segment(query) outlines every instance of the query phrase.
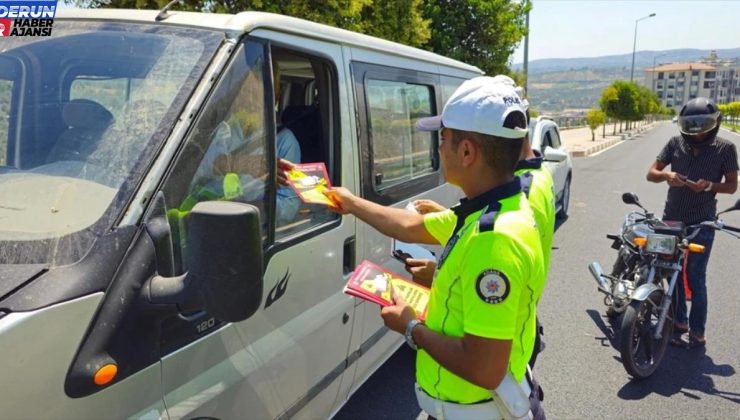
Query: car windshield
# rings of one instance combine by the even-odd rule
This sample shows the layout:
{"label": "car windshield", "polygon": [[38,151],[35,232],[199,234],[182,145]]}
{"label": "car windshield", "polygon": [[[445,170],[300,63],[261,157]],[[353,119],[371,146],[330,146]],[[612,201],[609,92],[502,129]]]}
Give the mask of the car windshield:
{"label": "car windshield", "polygon": [[76,261],[84,255],[97,237],[110,230],[120,214],[161,143],[171,130],[184,105],[224,37],[221,32],[143,24],[73,21],[57,19],[51,37],[14,37],[4,39],[0,59],[0,264],[66,264]]}

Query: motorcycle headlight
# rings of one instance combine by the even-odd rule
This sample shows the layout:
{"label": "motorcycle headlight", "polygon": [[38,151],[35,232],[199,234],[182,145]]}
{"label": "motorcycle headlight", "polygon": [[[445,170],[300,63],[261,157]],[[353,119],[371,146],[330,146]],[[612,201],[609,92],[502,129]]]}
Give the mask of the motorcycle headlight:
{"label": "motorcycle headlight", "polygon": [[677,243],[677,237],[670,235],[655,234],[651,234],[647,236],[646,251],[652,253],[671,255],[674,253]]}

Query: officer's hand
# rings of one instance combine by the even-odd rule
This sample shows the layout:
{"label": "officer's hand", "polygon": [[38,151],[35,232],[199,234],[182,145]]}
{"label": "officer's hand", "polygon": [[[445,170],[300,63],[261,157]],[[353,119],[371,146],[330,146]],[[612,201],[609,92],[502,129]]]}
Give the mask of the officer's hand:
{"label": "officer's hand", "polygon": [[288,160],[282,159],[278,159],[277,164],[277,183],[282,186],[289,186],[288,181],[288,177],[287,173],[294,168],[294,164]]}
{"label": "officer's hand", "polygon": [[390,329],[403,334],[405,333],[405,328],[410,321],[417,318],[416,314],[413,308],[406,303],[402,296],[394,292],[393,297],[394,304],[381,309],[381,315],[386,326]]}
{"label": "officer's hand", "polygon": [[665,176],[668,184],[673,187],[683,187],[687,185],[685,176],[678,173],[668,171]]}
{"label": "officer's hand", "polygon": [[445,207],[444,207],[432,200],[424,199],[419,199],[421,200],[416,200],[412,203],[416,209],[418,213],[423,214],[438,212],[445,210]]}
{"label": "officer's hand", "polygon": [[334,204],[334,206],[328,206],[329,210],[339,214],[347,214],[351,213],[353,201],[355,197],[350,191],[342,187],[331,187],[333,188],[323,190],[324,195],[328,197]]}
{"label": "officer's hand", "polygon": [[405,262],[405,269],[412,275],[415,282],[424,286],[430,288],[433,280],[434,273],[436,269],[436,262],[433,260],[408,258]]}

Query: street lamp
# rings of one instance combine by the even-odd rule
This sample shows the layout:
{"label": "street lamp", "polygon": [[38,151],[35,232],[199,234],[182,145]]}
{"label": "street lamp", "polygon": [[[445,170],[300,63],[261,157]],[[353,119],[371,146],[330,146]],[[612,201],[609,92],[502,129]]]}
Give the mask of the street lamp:
{"label": "street lamp", "polygon": [[637,26],[638,22],[645,19],[656,16],[656,13],[651,13],[650,15],[640,18],[635,21],[635,27],[634,34],[633,49],[632,60],[631,71],[630,82],[634,81],[633,80],[634,72],[634,66],[635,54],[636,44]]}

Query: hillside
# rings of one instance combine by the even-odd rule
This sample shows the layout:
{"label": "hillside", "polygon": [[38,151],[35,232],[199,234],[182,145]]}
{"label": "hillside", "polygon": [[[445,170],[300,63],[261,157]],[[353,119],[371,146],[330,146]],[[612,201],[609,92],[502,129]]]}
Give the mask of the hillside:
{"label": "hillside", "polygon": [[[613,81],[619,79],[630,79],[631,54],[603,56],[602,57],[562,59],[544,59],[530,62],[529,71],[528,96],[531,104],[541,112],[556,113],[568,109],[585,109],[597,106],[602,90]],[[637,83],[645,84],[644,70],[652,66],[654,57],[661,54],[656,63],[696,61],[709,55],[709,50],[682,49],[665,51],[641,51],[636,53],[634,78]],[[740,58],[740,48],[734,49],[717,50],[718,56],[723,59]],[[516,70],[521,70],[521,63],[511,66]]]}

